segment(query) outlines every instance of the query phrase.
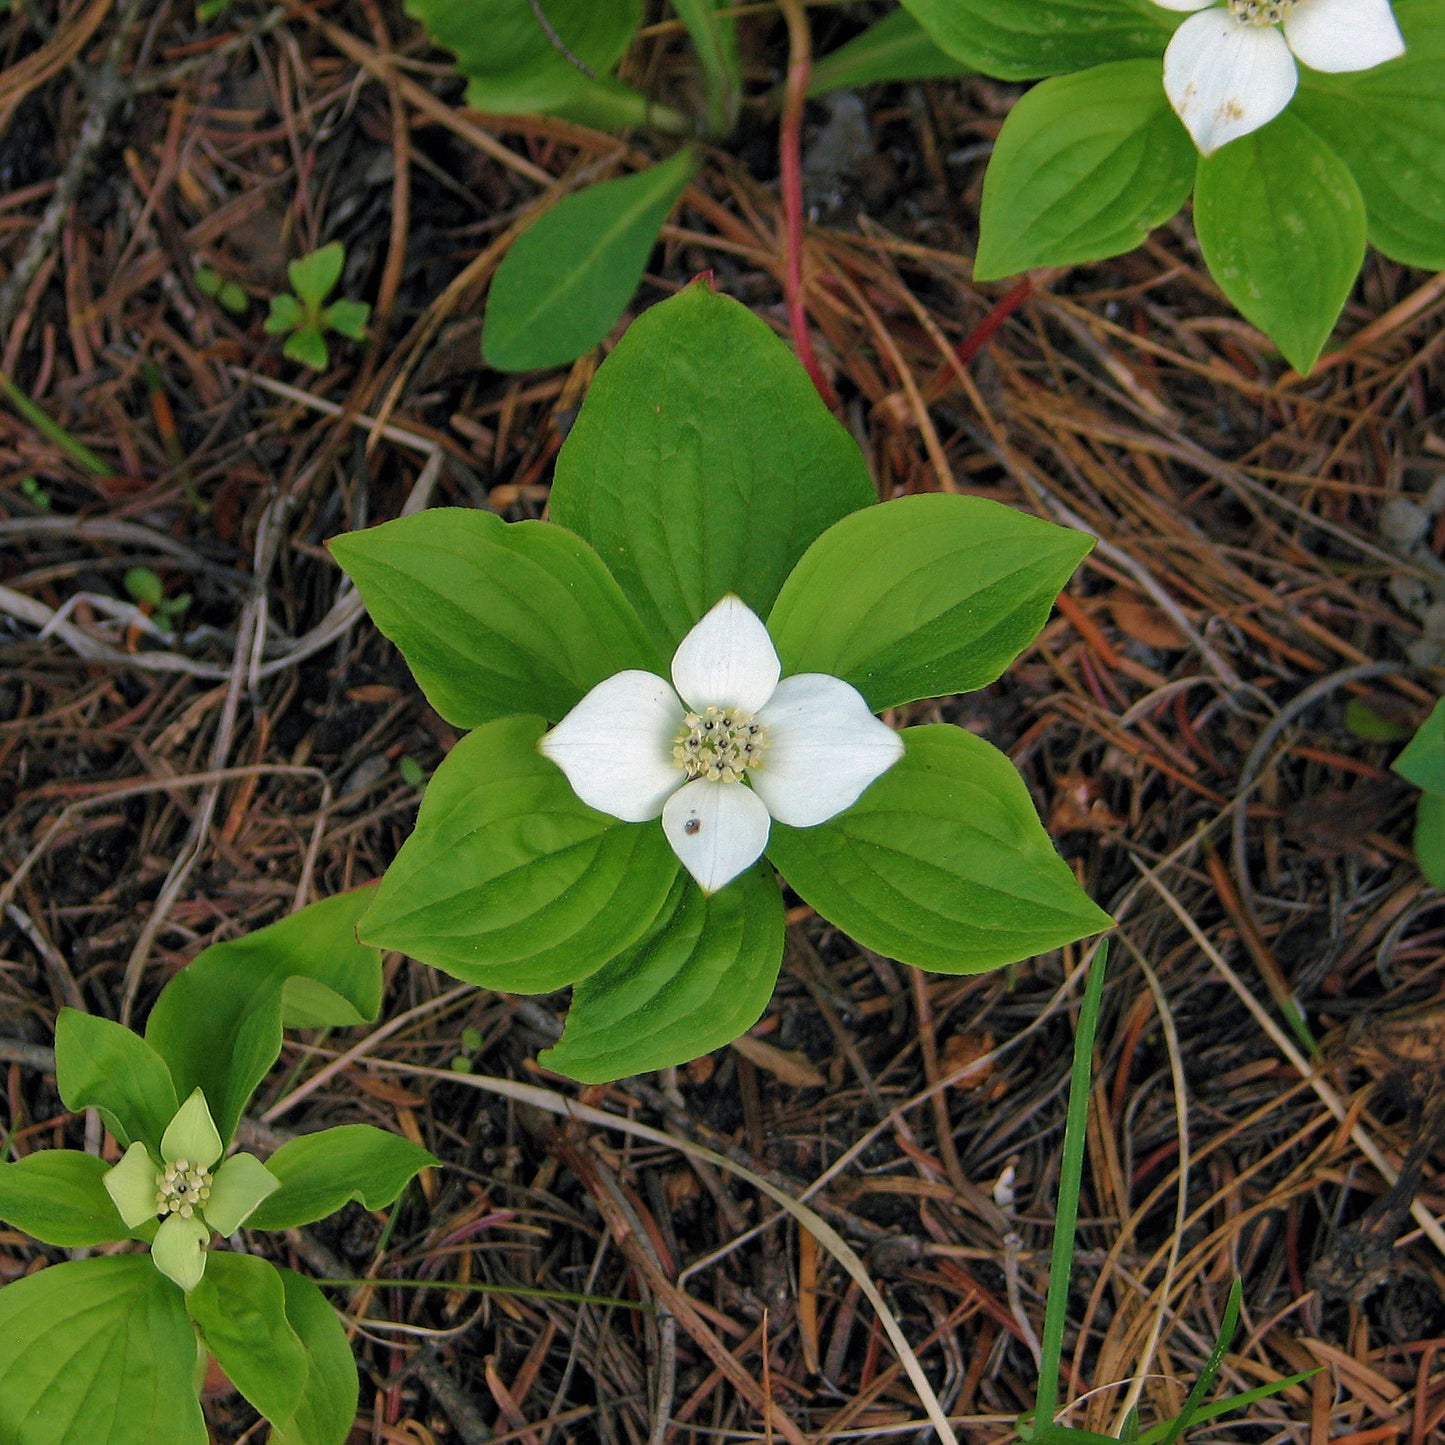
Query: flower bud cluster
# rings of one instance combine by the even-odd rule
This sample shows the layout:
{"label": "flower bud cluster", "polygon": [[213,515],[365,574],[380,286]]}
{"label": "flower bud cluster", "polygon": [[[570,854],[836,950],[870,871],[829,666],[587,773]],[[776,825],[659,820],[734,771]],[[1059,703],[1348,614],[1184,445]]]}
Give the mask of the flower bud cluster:
{"label": "flower bud cluster", "polygon": [[181,1157],[156,1174],[156,1209],[159,1216],[177,1215],[189,1220],[210,1196],[213,1179],[212,1172]]}

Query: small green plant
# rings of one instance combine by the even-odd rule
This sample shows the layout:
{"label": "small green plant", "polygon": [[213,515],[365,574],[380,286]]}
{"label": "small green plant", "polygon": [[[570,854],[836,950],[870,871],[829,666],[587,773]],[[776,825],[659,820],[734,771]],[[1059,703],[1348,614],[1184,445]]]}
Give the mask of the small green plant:
{"label": "small green plant", "polygon": [[202,265],[197,268],[195,276],[197,286],[204,294],[215,299],[225,310],[239,316],[248,309],[250,302],[247,292],[236,280],[224,276],[212,267]]}
{"label": "small green plant", "polygon": [[1392,764],[1393,770],[1420,789],[1413,838],[1413,850],[1422,874],[1433,887],[1445,889],[1445,698],[1435,704],[1430,714]]}
{"label": "small green plant", "polygon": [[371,307],[367,303],[341,299],[327,304],[326,299],[339,281],[345,260],[345,250],[341,242],[333,242],[288,265],[288,275],[294,294],[283,293],[272,298],[264,329],[270,335],[286,335],[283,356],[320,372],[329,365],[329,350],[324,336],[330,331],[354,341],[363,341]]}
{"label": "small green plant", "polygon": [[18,490],[23,497],[33,505],[42,510],[49,510],[53,504],[50,494],[33,475],[26,475],[21,478],[18,484]]}
{"label": "small green plant", "polygon": [[322,1219],[355,1198],[371,1210],[386,1207],[433,1157],[413,1143],[367,1125],[343,1125],[294,1138],[263,1160],[229,1149],[251,1094],[280,1054],[283,1027],[345,1027],[375,1019],[381,999],[380,955],[355,941],[354,922],[370,900],[364,890],[325,901],[237,941],[213,945],[171,980],[154,1005],[143,1037],[112,1021],[64,1008],[56,1024],[56,1081],[69,1110],[97,1109],[121,1153],[117,1164],[78,1150],[43,1149],[0,1164],[0,1218],[51,1247],[107,1250],[101,1256],[51,1265],[0,1288],[0,1439],[7,1445],[147,1445],[206,1445],[208,1436],[197,1393],[211,1356],[247,1400],[272,1423],[275,1445],[343,1445],[356,1415],[357,1377],[345,1331],[315,1283],[254,1253],[220,1247],[239,1230],[285,1230]]}
{"label": "small green plant", "polygon": [[166,597],[161,579],[152,569],[145,567],[134,567],[127,570],[123,578],[123,584],[127,592],[136,603],[147,609],[154,622],[164,630],[171,631],[177,622],[190,608],[192,601],[191,593],[182,593],[172,597]]}

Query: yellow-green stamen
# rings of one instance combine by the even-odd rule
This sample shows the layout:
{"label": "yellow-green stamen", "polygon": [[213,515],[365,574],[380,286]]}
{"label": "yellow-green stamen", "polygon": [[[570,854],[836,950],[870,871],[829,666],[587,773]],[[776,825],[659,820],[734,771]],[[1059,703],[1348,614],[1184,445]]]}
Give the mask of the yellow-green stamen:
{"label": "yellow-green stamen", "polygon": [[192,1218],[210,1197],[213,1180],[211,1172],[198,1164],[191,1163],[185,1159],[178,1159],[157,1175],[156,1211],[162,1218],[176,1213],[186,1219]]}
{"label": "yellow-green stamen", "polygon": [[765,731],[752,714],[738,710],[709,706],[700,712],[689,712],[674,740],[673,759],[687,774],[690,781],[701,778],[711,781],[739,782],[748,770],[759,766],[766,743]]}

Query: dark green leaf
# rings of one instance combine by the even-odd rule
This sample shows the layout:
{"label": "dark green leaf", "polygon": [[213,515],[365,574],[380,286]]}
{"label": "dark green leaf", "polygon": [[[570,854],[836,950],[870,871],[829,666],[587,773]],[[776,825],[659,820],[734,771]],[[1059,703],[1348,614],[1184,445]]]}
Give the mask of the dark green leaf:
{"label": "dark green leaf", "polygon": [[269,1445],[345,1445],[356,1416],[358,1389],[357,1374],[346,1332],[320,1290],[310,1280],[285,1268],[278,1269],[285,1291],[286,1317],[305,1349],[308,1363],[306,1380],[299,1406],[289,1421],[274,1426]]}
{"label": "dark green leaf", "polygon": [[1195,230],[1209,270],[1228,298],[1247,319],[1267,333],[1297,372],[1307,374],[1327,341],[1357,275],[1365,251],[1365,208],[1359,189],[1345,164],[1302,122],[1287,111],[1266,126],[1228,144],[1198,163],[1195,197]]}
{"label": "dark green leaf", "polygon": [[247,1221],[249,1228],[272,1230],[292,1228],[323,1219],[353,1199],[361,1201],[368,1210],[378,1210],[392,1203],[420,1169],[439,1163],[428,1151],[398,1136],[370,1126],[357,1124],[339,1126],[290,1140],[265,1161],[266,1168],[281,1182],[281,1188],[265,1199]]}
{"label": "dark green leaf", "polygon": [[1017,101],[1003,124],[985,178],[974,279],[988,281],[1040,266],[1060,266],[1097,260],[1130,251],[1181,208],[1195,180],[1195,146],[1167,103],[1157,58],[1114,62],[1041,82]]}
{"label": "dark green leaf", "polygon": [[673,0],[673,7],[688,29],[704,73],[708,97],[708,130],[711,135],[721,137],[731,130],[736,121],[740,98],[741,80],[735,21],[731,15],[722,13],[731,9],[731,0]]}
{"label": "dark green leaf", "polygon": [[126,1238],[129,1233],[102,1182],[110,1167],[101,1159],[78,1151],[57,1149],[37,1151],[13,1163],[0,1162],[0,1219],[46,1244],[64,1247],[85,1247]]}
{"label": "dark green leaf", "polygon": [[1427,882],[1434,888],[1445,888],[1445,795],[1425,791],[1418,799],[1412,843],[1417,863]]}
{"label": "dark green leaf", "polygon": [[1411,736],[1410,728],[1395,717],[1378,710],[1360,698],[1352,697],[1346,701],[1343,719],[1346,729],[1354,736],[1364,741],[1390,743],[1404,741]]}
{"label": "dark green leaf", "polygon": [[982,0],[902,0],[906,7],[943,50],[982,74],[1010,80],[1022,80],[1074,71],[1116,60],[1161,56],[1179,17],[1148,0]]}
{"label": "dark green leaf", "polygon": [[623,669],[640,668],[665,674],[667,661],[648,637],[613,577],[588,545],[559,525],[535,521],[508,524],[487,511],[447,508],[426,511],[331,540],[329,549],[357,585],[377,626],[400,649],[429,702],[448,721],[462,729],[523,711],[558,721],[597,683]]}
{"label": "dark green leaf", "polygon": [[1418,787],[1429,793],[1445,794],[1445,699],[1440,699],[1435,705],[1412,739],[1392,763],[1392,769]]}
{"label": "dark green leaf", "polygon": [[970,73],[969,67],[940,49],[910,12],[900,7],[849,42],[817,61],[812,70],[808,91],[809,96],[819,96],[832,91],[885,82],[951,77]]}
{"label": "dark green leaf", "polygon": [[906,755],[866,791],[854,807],[816,828],[796,829],[774,823],[767,854],[798,894],[821,914],[865,946],[900,961],[951,974],[980,972],[1049,950],[1110,926],[1111,920],[1087,898],[1041,827],[1024,783],[1006,756],[963,728],[939,725],[905,729]]}
{"label": "dark green leaf", "polygon": [[1042,629],[1058,592],[1093,545],[1093,538],[982,498],[935,494],[902,498],[846,516],[814,542],[785,584],[767,623],[786,674],[823,671],[858,687],[874,712],[912,700],[974,690],[995,680]]}
{"label": "dark green leaf", "polygon": [[341,242],[332,242],[288,264],[288,277],[293,291],[309,312],[318,310],[339,279],[345,262],[345,249]]}
{"label": "dark green leaf", "polygon": [[360,936],[378,947],[395,948],[466,981],[507,992],[544,993],[587,976],[645,932],[666,898],[679,866],[658,823],[628,824],[598,812],[579,801],[560,770],[535,749],[545,725],[539,718],[521,716],[490,722],[462,739],[438,768],[427,788],[413,834],[386,873],[374,904],[360,924]]}
{"label": "dark green leaf", "polygon": [[307,1352],[287,1319],[285,1290],[278,1270],[263,1258],[224,1251],[210,1251],[201,1281],[185,1297],[187,1310],[203,1342],[242,1395],[268,1420],[283,1422],[292,1418],[298,1407],[308,1373]]}
{"label": "dark green leaf", "polygon": [[672,649],[709,608],[730,591],[765,616],[785,579],[808,546],[833,522],[877,499],[856,443],[824,407],[802,367],[764,323],[741,305],[698,281],[638,318],[600,369],[559,458],[551,498],[552,518],[592,543],[644,621]]}
{"label": "dark green leaf", "polygon": [[506,372],[540,369],[570,362],[608,336],[634,295],[661,226],[697,169],[693,149],[685,148],[665,162],[620,179],[599,182],[564,197],[517,238],[498,269],[487,298],[482,339],[483,354],[490,365]]}
{"label": "dark green leaf", "polygon": [[180,1290],[157,1271],[147,1255],[87,1259],[52,1266],[0,1288],[0,1440],[7,1445],[159,1445],[207,1445],[208,1437],[193,1383],[197,1345]]}
{"label": "dark green leaf", "polygon": [[562,1041],[538,1060],[552,1069],[583,1082],[602,1082],[688,1061],[732,1041],[758,1020],[773,992],[783,951],[784,917],[779,889],[771,868],[758,865],[713,896],[705,896],[689,876],[680,876],[653,932],[575,987]]}
{"label": "dark green leaf", "polygon": [[228,1142],[249,1097],[280,1053],[286,980],[299,976],[315,981],[351,1007],[357,1020],[374,1020],[380,1007],[381,975],[379,952],[355,941],[356,922],[371,902],[372,889],[360,889],[327,899],[240,939],[210,946],[166,985],[149,1017],[145,1036],[169,1065],[179,1096],[188,1096],[197,1086],[203,1090],[221,1138]]}
{"label": "dark green leaf", "polygon": [[1366,201],[1369,240],[1383,253],[1401,263],[1433,270],[1445,269],[1445,11],[1436,0],[1397,0],[1394,10],[1408,47],[1405,56],[1365,71],[1326,75],[1302,68],[1300,88],[1291,109],[1346,162]]}
{"label": "dark green leaf", "polygon": [[132,1030],[110,1020],[65,1007],[57,1017],[55,1037],[57,1087],[67,1108],[76,1112],[88,1107],[99,1107],[111,1132],[124,1149],[138,1139],[147,1143],[158,1156],[162,1134],[180,1105],[167,1063],[155,1049]]}

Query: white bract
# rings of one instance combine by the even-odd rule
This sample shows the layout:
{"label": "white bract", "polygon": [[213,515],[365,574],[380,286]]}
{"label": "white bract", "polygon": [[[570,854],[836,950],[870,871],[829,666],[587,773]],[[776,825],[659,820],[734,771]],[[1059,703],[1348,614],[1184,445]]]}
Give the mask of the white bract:
{"label": "white bract", "polygon": [[224,1148],[201,1089],[197,1088],[179,1109],[161,1139],[162,1161],[156,1161],[143,1141],[133,1141],[118,1164],[103,1176],[103,1182],[127,1228],[135,1229],[158,1215],[162,1221],[150,1248],[154,1265],[184,1290],[192,1290],[204,1274],[206,1253],[213,1231],[226,1235],[233,1234],[267,1196],[280,1187],[280,1181],[252,1155],[238,1152],[212,1171]]}
{"label": "white bract", "polygon": [[780,680],[781,664],[762,620],[737,597],[728,594],[680,642],[671,664],[672,684],[645,670],[623,670],[594,687],[539,743],[540,751],[561,768],[579,799],[602,812],[633,823],[658,818],[676,855],[706,893],[717,892],[762,855],[773,819],[792,827],[813,827],[844,811],[903,754],[899,736],[872,715],[862,694],[834,676],[806,672]]}
{"label": "white bract", "polygon": [[1317,71],[1334,73],[1369,69],[1405,53],[1405,45],[1388,0],[1224,0],[1155,0],[1156,4],[1175,12],[1195,12],[1174,33],[1164,55],[1164,86],[1172,106],[1204,155],[1267,124],[1287,106],[1297,86],[1296,60]]}

